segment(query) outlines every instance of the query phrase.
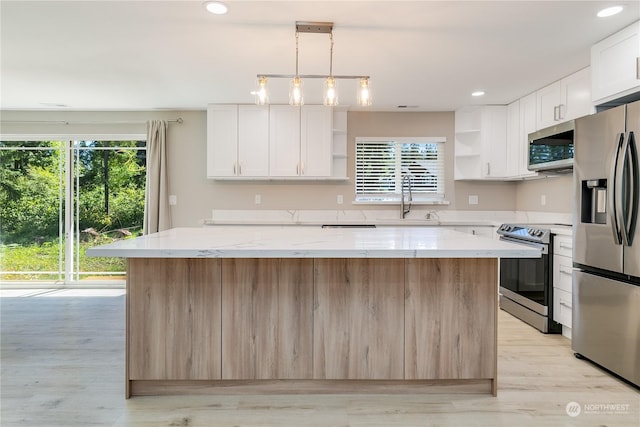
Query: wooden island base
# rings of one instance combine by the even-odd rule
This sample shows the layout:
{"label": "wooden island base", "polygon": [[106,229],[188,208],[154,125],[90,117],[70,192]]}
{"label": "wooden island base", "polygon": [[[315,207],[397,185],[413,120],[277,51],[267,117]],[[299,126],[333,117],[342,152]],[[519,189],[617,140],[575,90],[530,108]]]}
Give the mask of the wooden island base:
{"label": "wooden island base", "polygon": [[259,258],[127,258],[127,304],[126,395],[276,393],[431,393],[497,393],[497,258]]}

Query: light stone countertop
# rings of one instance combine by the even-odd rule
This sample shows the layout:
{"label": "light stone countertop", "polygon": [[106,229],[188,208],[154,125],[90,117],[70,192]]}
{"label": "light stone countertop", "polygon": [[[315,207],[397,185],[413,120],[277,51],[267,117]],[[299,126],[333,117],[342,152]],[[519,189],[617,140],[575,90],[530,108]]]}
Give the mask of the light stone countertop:
{"label": "light stone countertop", "polygon": [[191,228],[178,228],[109,244],[88,249],[87,255],[94,257],[153,258],[498,258],[536,258],[542,255],[537,249],[437,227],[324,228],[317,226],[222,226]]}

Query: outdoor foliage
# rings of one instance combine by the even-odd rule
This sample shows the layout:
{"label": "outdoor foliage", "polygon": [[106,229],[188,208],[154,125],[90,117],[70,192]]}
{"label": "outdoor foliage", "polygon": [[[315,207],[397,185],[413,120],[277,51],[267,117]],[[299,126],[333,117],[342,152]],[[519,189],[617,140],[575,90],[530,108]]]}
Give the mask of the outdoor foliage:
{"label": "outdoor foliage", "polygon": [[[53,240],[59,237],[59,212],[64,195],[64,180],[60,181],[61,163],[64,159],[64,142],[22,142],[20,146],[37,147],[51,147],[51,150],[22,150],[0,151],[0,244],[26,244]],[[144,209],[145,157],[137,150],[97,150],[109,143],[85,141],[78,144],[74,153],[78,159],[76,173],[78,180],[73,185],[79,185],[79,230],[92,228],[101,233],[123,228],[135,230],[141,229]],[[137,141],[117,142],[119,146],[136,147]],[[13,143],[1,143],[6,146]]]}
{"label": "outdoor foliage", "polygon": [[[120,141],[116,142],[84,141],[74,142],[72,154],[75,159],[75,168],[71,182],[66,182],[65,157],[69,142],[51,141],[33,141],[9,142],[3,141],[0,146],[13,149],[0,151],[0,256],[2,260],[2,270],[6,272],[29,271],[39,272],[59,270],[60,231],[64,229],[66,186],[73,185],[76,208],[72,215],[77,219],[80,238],[78,263],[82,266],[82,271],[124,271],[124,264],[121,259],[85,258],[85,252],[88,247],[141,233],[144,209],[146,164],[145,143],[140,141]],[[37,278],[48,278],[46,274]]]}

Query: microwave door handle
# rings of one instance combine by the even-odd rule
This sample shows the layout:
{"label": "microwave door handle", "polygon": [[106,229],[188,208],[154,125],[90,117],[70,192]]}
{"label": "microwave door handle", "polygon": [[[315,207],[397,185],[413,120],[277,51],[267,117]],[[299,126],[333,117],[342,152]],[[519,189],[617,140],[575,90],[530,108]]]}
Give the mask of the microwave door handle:
{"label": "microwave door handle", "polygon": [[622,234],[623,244],[627,246],[631,246],[637,222],[639,197],[637,185],[638,181],[638,158],[637,149],[634,132],[630,131],[625,142],[623,149],[623,155],[621,163],[622,167],[622,182],[624,182],[624,192],[622,201],[624,221],[622,229]]}
{"label": "microwave door handle", "polygon": [[620,157],[620,152],[624,139],[624,133],[621,133],[617,136],[615,146],[615,152],[612,164],[609,182],[610,186],[608,193],[609,215],[615,244],[620,245],[622,242],[618,218],[617,208],[619,197],[619,191],[618,179],[620,174],[618,165]]}

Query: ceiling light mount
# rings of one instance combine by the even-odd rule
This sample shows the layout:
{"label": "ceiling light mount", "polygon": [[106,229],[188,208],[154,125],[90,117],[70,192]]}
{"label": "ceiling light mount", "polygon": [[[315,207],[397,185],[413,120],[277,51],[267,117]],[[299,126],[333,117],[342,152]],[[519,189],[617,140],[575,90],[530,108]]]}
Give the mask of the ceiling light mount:
{"label": "ceiling light mount", "polygon": [[[303,88],[302,79],[325,79],[324,92],[324,105],[331,106],[338,105],[337,85],[336,80],[343,79],[359,80],[357,99],[358,105],[363,106],[367,106],[371,105],[371,96],[369,82],[370,76],[361,75],[333,75],[333,22],[326,22],[296,21],[295,25],[296,29],[295,36],[296,50],[295,55],[296,59],[295,68],[295,74],[257,74],[257,90],[254,91],[255,97],[255,103],[259,105],[264,105],[269,103],[269,98],[267,88],[267,80],[270,78],[284,78],[291,79],[289,97],[289,102],[291,105],[298,106],[303,104]],[[299,75],[298,68],[299,48],[299,33],[328,34],[330,38],[330,50],[329,75]]]}
{"label": "ceiling light mount", "polygon": [[328,34],[332,34],[333,26],[333,22],[314,22],[300,21],[296,21],[296,33],[307,33]]}

